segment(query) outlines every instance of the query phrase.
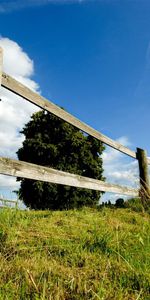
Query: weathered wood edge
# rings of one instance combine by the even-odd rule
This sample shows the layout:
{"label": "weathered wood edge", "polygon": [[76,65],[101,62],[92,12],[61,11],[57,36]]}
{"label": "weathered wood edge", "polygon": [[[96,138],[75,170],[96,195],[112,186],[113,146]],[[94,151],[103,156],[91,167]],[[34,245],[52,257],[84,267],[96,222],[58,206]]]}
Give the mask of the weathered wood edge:
{"label": "weathered wood edge", "polygon": [[2,79],[2,75],[3,61],[3,50],[0,46],[0,88],[1,86]]}
{"label": "weathered wood edge", "polygon": [[16,204],[17,202],[17,200],[9,200],[1,199],[0,197],[0,202],[14,203]]}
{"label": "weathered wood edge", "polygon": [[138,190],[132,188],[124,187],[108,183],[94,179],[81,176],[61,171],[56,170],[51,168],[40,166],[34,164],[28,163],[22,161],[14,160],[8,158],[0,157],[0,174],[1,174],[18,177],[31,179],[43,181],[53,183],[71,186],[76,187],[85,188],[89,189],[115,193],[123,194],[131,196],[138,196],[139,193]]}
{"label": "weathered wood edge", "polygon": [[10,76],[4,73],[2,75],[2,86],[7,89],[22,97],[28,101],[45,110],[52,113],[57,116],[88,134],[92,136],[101,141],[107,145],[131,157],[136,158],[136,153],[133,151],[124,146],[117,142],[102,134],[88,125],[84,123],[72,115],[62,109],[53,103],[36,93],[32,91],[28,88]]}
{"label": "weathered wood edge", "polygon": [[141,197],[141,199],[145,199],[150,198],[150,185],[149,174],[148,165],[147,152],[145,150],[138,148],[137,149],[137,156],[139,167],[139,171],[140,185],[140,189],[139,193]]}
{"label": "weathered wood edge", "polygon": [[149,166],[150,164],[150,158],[147,157],[147,162]]}

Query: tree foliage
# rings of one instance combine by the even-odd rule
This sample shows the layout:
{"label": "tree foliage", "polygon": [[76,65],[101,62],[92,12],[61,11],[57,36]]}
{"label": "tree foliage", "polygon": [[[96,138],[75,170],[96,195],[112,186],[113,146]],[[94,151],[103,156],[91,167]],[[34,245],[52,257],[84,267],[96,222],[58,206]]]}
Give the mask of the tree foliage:
{"label": "tree foliage", "polygon": [[[52,114],[41,111],[32,115],[30,122],[29,120],[22,131],[25,137],[22,148],[19,149],[17,153],[19,161],[21,160],[53,168],[64,171],[101,180],[105,180],[102,175],[103,172],[101,155],[104,148],[103,144],[90,136],[85,134],[78,129]],[[65,209],[76,208],[84,206],[95,206],[99,201],[101,193],[102,192],[90,190],[71,187],[26,179],[20,179],[21,185],[19,192],[20,197],[28,207],[35,209]]]}
{"label": "tree foliage", "polygon": [[115,203],[115,206],[118,208],[124,208],[125,206],[124,199],[122,198],[118,198]]}

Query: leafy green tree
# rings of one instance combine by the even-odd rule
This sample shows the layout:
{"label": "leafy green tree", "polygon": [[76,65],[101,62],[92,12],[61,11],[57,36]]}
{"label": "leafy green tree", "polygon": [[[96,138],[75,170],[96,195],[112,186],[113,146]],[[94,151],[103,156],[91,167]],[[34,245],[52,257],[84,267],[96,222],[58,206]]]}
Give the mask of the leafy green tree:
{"label": "leafy green tree", "polygon": [[[28,124],[27,123],[22,131],[25,137],[22,148],[19,149],[17,153],[19,161],[21,160],[53,168],[64,171],[101,180],[105,180],[102,174],[103,172],[101,155],[104,148],[103,144],[90,136],[85,134],[78,129],[52,114],[42,111],[33,114]],[[21,185],[19,192],[20,197],[28,207],[35,209],[54,209],[52,210],[61,209],[65,209],[78,208],[84,206],[95,206],[99,201],[101,192],[97,191],[78,188],[25,179],[19,178]]]}
{"label": "leafy green tree", "polygon": [[124,208],[125,207],[124,200],[123,198],[120,198],[116,200],[115,205],[117,208]]}

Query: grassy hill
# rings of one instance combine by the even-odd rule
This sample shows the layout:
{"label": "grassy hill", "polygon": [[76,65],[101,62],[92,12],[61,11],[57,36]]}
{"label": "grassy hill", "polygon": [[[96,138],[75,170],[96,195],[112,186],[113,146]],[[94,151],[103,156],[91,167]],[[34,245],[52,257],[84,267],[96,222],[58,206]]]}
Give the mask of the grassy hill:
{"label": "grassy hill", "polygon": [[106,208],[101,211],[86,208],[79,211],[75,210],[59,212],[43,211],[18,211],[6,209],[0,209],[0,300],[5,299],[23,300],[34,299],[38,300],[51,299],[75,300],[82,299],[124,300],[128,299],[133,300],[137,300],[141,299],[146,300],[150,299],[150,216],[146,214],[133,212],[128,209],[119,209],[115,210]]}

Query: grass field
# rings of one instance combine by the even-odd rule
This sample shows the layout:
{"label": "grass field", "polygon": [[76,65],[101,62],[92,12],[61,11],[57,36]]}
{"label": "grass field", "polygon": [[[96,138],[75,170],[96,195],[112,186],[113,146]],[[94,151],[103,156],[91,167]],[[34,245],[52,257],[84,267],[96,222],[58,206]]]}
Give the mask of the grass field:
{"label": "grass field", "polygon": [[43,211],[18,211],[7,209],[0,209],[0,300],[15,299],[13,300],[44,299],[62,299],[69,300],[88,299],[119,300],[134,299],[138,300],[141,299],[146,300],[150,299],[150,215],[143,213],[139,213],[133,212],[128,209],[104,209],[100,211],[86,208],[79,211],[75,210],[59,212]]}

